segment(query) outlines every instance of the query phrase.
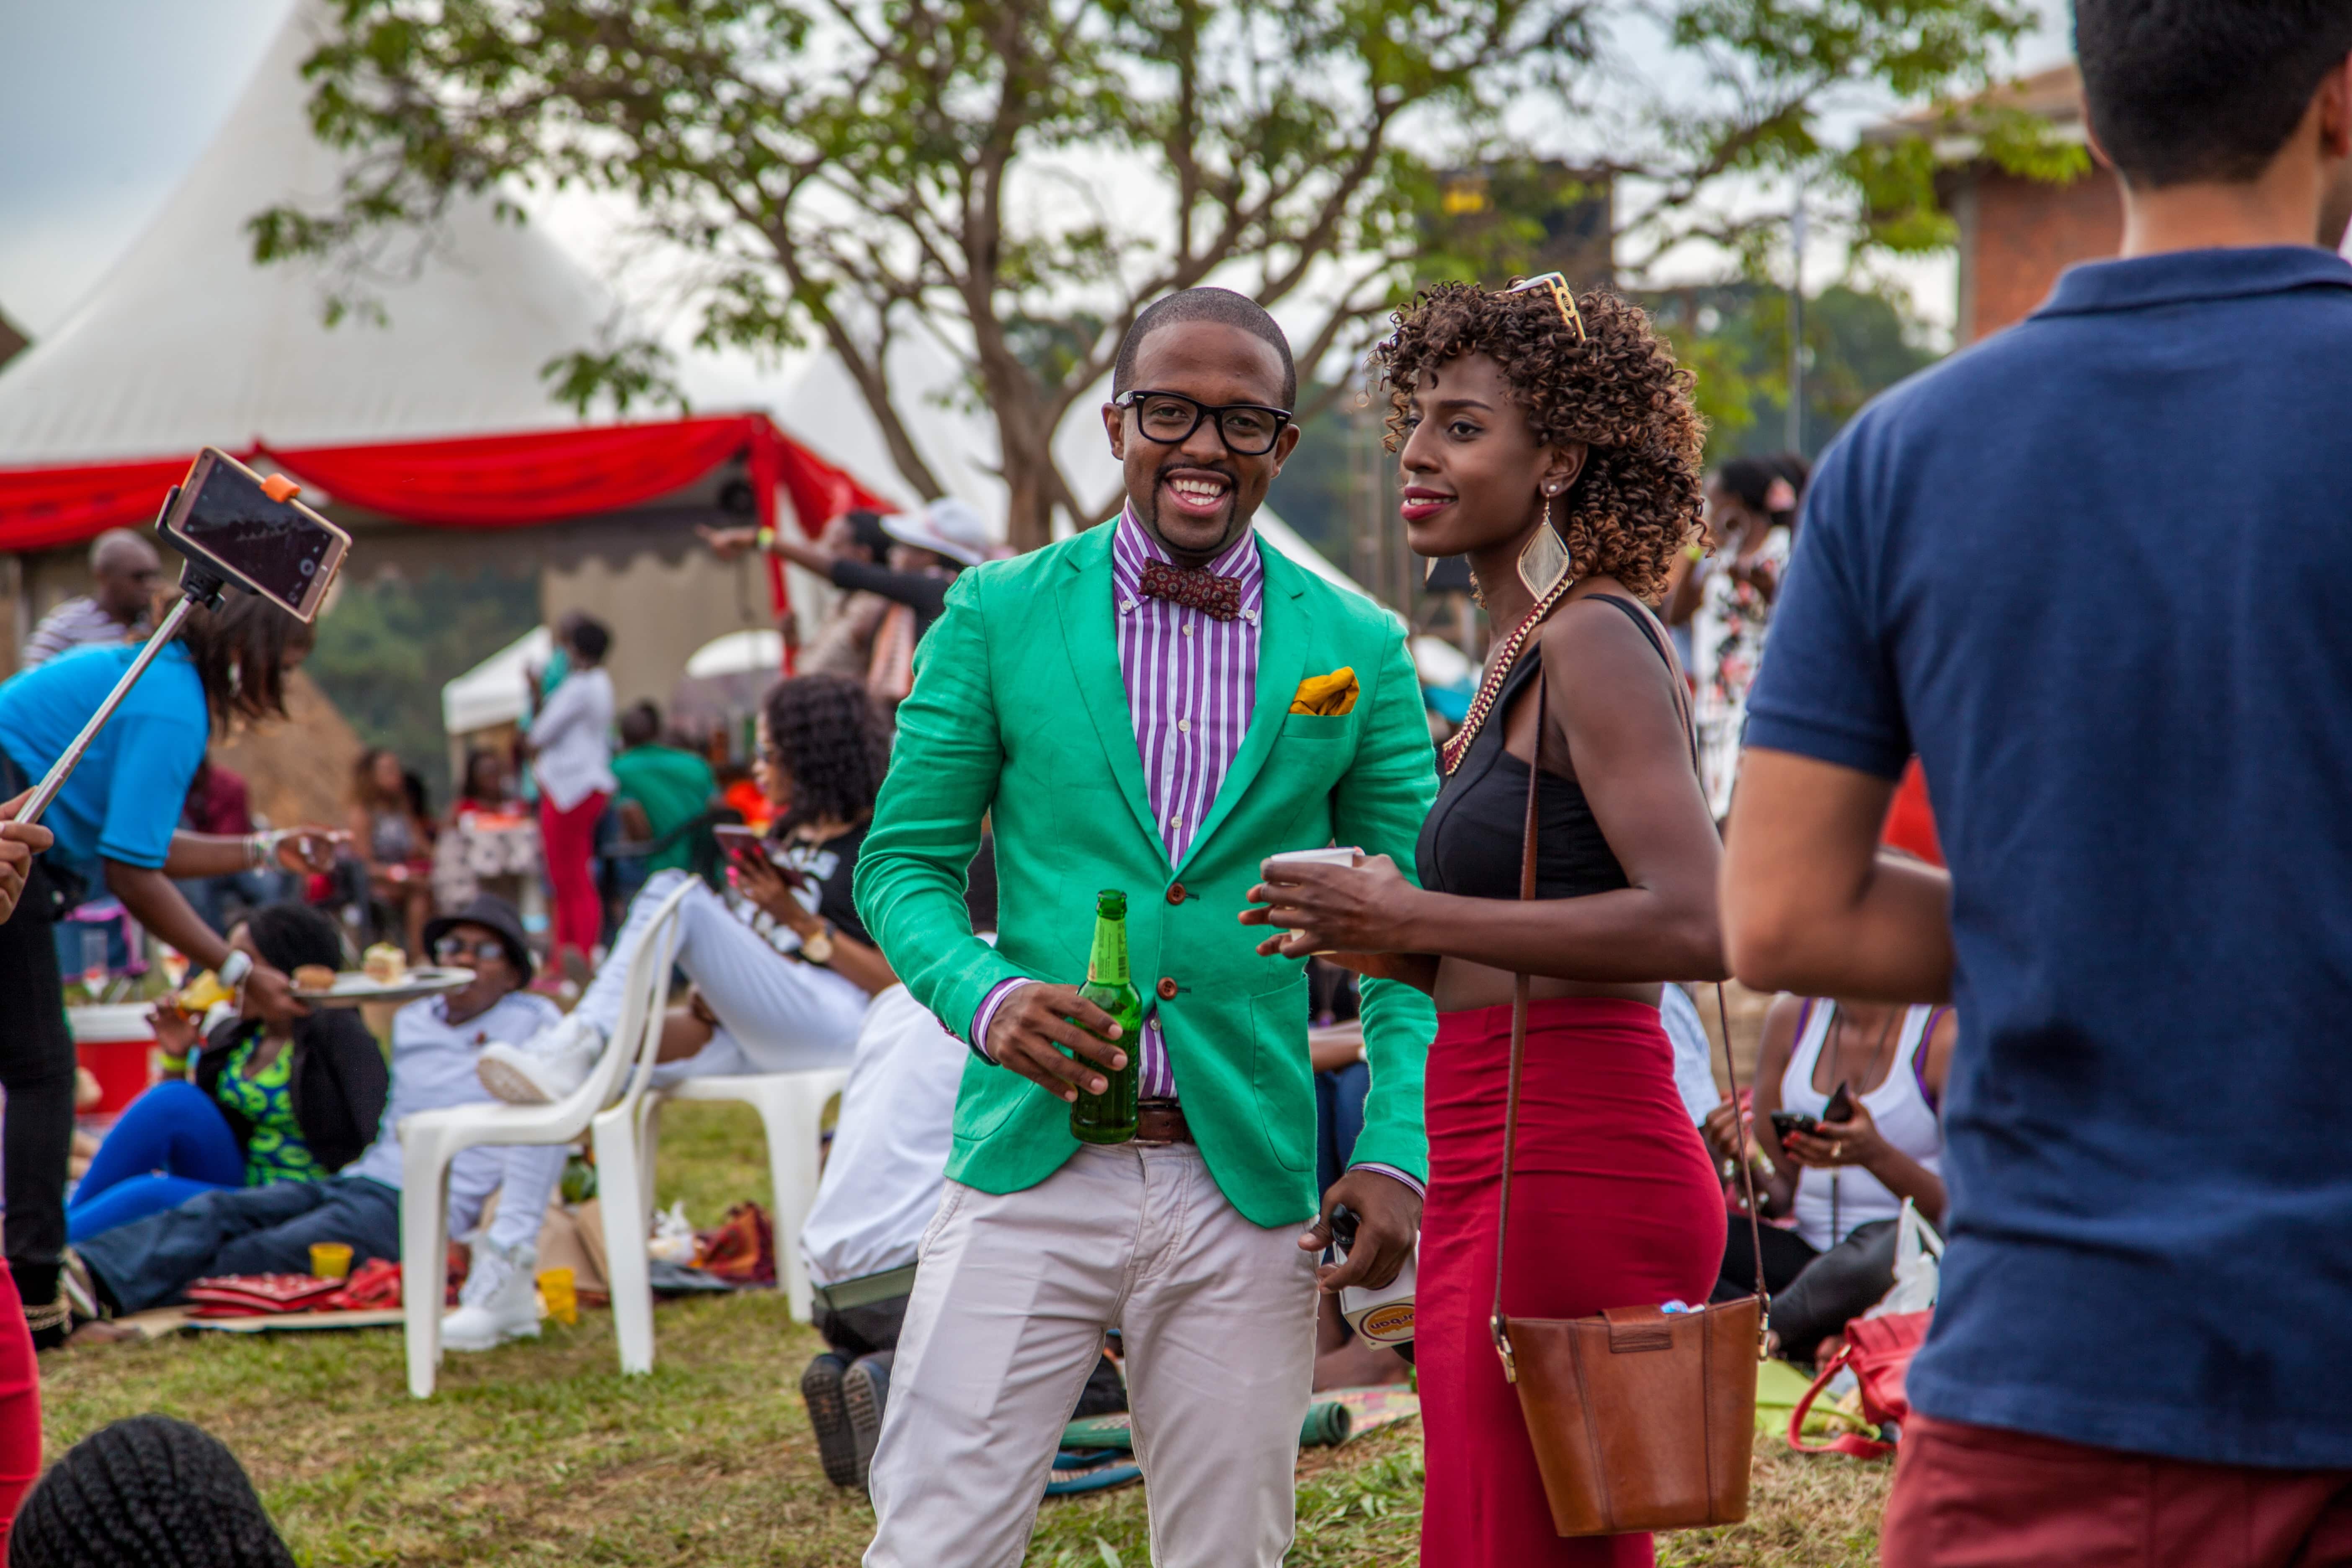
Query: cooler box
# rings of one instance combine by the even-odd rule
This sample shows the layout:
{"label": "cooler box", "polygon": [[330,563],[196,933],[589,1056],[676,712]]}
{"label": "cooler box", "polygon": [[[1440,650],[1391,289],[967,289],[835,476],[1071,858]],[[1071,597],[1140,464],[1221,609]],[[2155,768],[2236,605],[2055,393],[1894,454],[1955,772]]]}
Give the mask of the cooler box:
{"label": "cooler box", "polygon": [[82,1114],[110,1116],[119,1114],[154,1080],[155,1032],[146,1016],[152,1003],[73,1005],[66,1009],[79,1066],[89,1070],[100,1084],[102,1098]]}

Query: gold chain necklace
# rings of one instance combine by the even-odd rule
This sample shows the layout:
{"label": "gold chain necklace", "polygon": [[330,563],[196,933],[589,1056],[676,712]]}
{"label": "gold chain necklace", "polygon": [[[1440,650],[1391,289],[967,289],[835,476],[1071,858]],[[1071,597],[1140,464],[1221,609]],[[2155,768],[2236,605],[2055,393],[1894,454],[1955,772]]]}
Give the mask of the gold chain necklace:
{"label": "gold chain necklace", "polygon": [[1576,583],[1573,575],[1564,574],[1535,604],[1497,650],[1459,729],[1441,748],[1442,772],[1449,776],[1455,772],[1488,716],[1532,631]]}

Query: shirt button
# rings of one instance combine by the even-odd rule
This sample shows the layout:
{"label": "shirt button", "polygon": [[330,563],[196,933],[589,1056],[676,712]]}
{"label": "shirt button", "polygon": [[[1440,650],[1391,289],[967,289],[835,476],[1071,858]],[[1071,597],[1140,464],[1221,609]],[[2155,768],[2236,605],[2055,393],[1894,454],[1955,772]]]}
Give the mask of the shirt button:
{"label": "shirt button", "polygon": [[1181,635],[1187,637],[1193,637],[1194,627],[1189,623],[1182,626],[1181,630]]}
{"label": "shirt button", "polygon": [[1172,977],[1163,976],[1157,982],[1156,992],[1159,997],[1164,1001],[1173,1000],[1177,994],[1179,988]]}
{"label": "shirt button", "polygon": [[1172,905],[1180,905],[1186,900],[1187,892],[1182,884],[1179,882],[1171,885],[1167,890],[1166,897],[1169,903]]}
{"label": "shirt button", "polygon": [[1179,720],[1177,727],[1179,732],[1188,734],[1190,730],[1190,719]]}

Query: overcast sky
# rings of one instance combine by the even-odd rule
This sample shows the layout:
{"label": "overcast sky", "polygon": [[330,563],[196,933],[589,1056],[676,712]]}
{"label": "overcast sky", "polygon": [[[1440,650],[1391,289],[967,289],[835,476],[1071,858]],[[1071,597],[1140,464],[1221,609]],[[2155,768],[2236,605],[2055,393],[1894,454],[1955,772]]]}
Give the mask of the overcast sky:
{"label": "overcast sky", "polygon": [[[193,163],[236,100],[295,0],[0,0],[0,310],[37,338],[58,323],[136,235]],[[2050,24],[2019,63],[2030,70],[2063,58],[2064,0],[2040,0]]]}

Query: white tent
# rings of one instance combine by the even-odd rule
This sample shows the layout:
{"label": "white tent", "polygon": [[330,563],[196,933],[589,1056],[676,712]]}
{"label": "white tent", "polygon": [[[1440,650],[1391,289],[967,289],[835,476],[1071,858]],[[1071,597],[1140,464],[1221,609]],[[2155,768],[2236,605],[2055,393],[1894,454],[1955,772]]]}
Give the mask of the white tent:
{"label": "white tent", "polygon": [[704,645],[687,661],[684,673],[688,679],[705,679],[737,675],[773,675],[782,668],[785,644],[781,632],[772,628],[759,627],[726,634]]}
{"label": "white tent", "polygon": [[519,723],[525,714],[530,671],[545,666],[554,653],[551,633],[542,625],[443,686],[442,701],[446,733],[455,736],[507,723]]}
{"label": "white tent", "polygon": [[264,209],[289,199],[317,207],[333,197],[343,159],[311,134],[299,67],[322,33],[326,0],[300,0],[222,128],[180,188],[63,323],[0,373],[0,467],[172,456],[208,444],[236,447],[261,437],[282,447],[553,428],[576,422],[540,378],[540,367],[566,352],[596,346],[618,318],[609,300],[539,227],[495,220],[483,202],[457,203],[433,251],[371,283],[389,319],[383,326],[354,319],[331,329],[321,320],[331,274],[308,262],[257,267],[247,223]]}

